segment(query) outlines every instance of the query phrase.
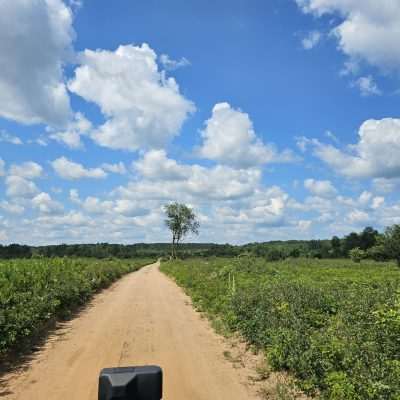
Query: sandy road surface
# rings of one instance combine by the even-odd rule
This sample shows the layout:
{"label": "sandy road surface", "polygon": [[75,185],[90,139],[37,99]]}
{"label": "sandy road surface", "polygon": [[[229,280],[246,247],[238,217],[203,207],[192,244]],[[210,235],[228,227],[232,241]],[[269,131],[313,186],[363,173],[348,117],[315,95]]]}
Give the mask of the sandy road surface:
{"label": "sandy road surface", "polygon": [[244,384],[246,371],[236,369],[223,356],[223,342],[210,328],[207,321],[200,318],[190,305],[188,298],[178,286],[158,270],[158,264],[153,264],[123,278],[110,288],[97,295],[89,307],[76,318],[68,323],[58,334],[49,339],[42,351],[38,353],[25,371],[2,376],[0,386],[0,399],[40,400],[97,400],[97,385],[98,373],[103,367],[153,364],[159,364],[164,369],[164,400],[250,400],[255,398]]}

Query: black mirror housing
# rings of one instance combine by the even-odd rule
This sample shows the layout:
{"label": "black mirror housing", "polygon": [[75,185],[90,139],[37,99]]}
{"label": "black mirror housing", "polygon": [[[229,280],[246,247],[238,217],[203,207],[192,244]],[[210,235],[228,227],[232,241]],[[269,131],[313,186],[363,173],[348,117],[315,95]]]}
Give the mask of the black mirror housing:
{"label": "black mirror housing", "polygon": [[137,367],[128,367],[106,368],[101,371],[99,378],[99,383],[98,400],[162,400],[162,371],[160,367],[156,366],[139,366]]}

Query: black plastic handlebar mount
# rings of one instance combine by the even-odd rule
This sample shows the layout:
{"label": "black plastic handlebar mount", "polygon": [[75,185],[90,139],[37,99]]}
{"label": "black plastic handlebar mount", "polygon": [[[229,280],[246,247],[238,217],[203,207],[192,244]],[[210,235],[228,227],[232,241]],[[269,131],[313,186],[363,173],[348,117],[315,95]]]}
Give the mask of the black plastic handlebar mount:
{"label": "black plastic handlebar mount", "polygon": [[106,368],[101,371],[99,379],[99,383],[98,400],[162,400],[162,371],[160,367],[156,366],[139,366],[137,367],[128,367]]}

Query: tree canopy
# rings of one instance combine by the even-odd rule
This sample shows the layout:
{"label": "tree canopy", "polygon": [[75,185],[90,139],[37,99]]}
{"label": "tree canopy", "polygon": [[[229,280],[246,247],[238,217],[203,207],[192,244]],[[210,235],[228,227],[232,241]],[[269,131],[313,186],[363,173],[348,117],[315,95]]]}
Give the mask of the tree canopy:
{"label": "tree canopy", "polygon": [[192,209],[184,204],[181,204],[176,202],[171,204],[165,205],[164,209],[166,214],[165,224],[170,230],[172,234],[172,238],[171,257],[176,258],[177,256],[176,251],[176,247],[179,243],[187,234],[191,233],[198,234],[198,230],[200,225],[195,214]]}
{"label": "tree canopy", "polygon": [[384,235],[384,246],[389,257],[396,260],[399,267],[400,267],[400,225],[394,225],[387,228]]}

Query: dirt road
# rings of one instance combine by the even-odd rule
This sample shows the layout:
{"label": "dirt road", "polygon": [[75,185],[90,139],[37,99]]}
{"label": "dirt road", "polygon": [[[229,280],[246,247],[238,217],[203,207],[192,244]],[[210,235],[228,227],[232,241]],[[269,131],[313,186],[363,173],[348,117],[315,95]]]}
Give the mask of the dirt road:
{"label": "dirt road", "polygon": [[193,309],[188,298],[178,286],[158,270],[158,264],[153,264],[123,278],[108,289],[97,295],[89,307],[49,340],[41,351],[37,354],[24,371],[4,376],[1,381],[0,398],[5,399],[36,400],[97,400],[98,373],[103,367],[154,364],[159,365],[164,369],[164,400],[249,400],[256,399],[245,384],[247,371],[235,369],[230,361],[226,360],[223,354],[224,348],[223,340],[214,333],[206,320],[202,319]]}

